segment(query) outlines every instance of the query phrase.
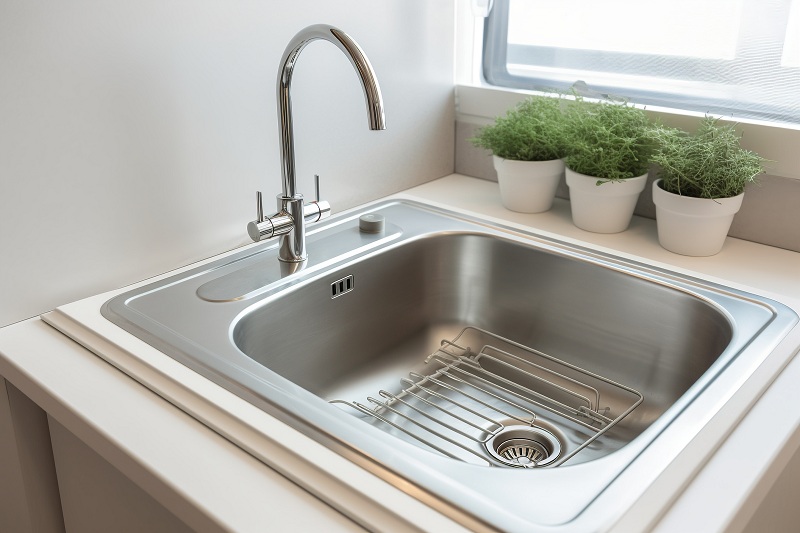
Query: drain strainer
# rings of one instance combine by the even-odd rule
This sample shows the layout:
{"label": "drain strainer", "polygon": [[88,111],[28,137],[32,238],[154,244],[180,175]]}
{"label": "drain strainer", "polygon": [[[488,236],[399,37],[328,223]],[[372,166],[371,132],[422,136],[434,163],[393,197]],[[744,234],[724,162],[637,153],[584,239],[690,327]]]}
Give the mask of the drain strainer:
{"label": "drain strainer", "polygon": [[546,465],[556,460],[561,453],[561,446],[559,440],[550,432],[539,427],[515,426],[506,428],[501,431],[486,443],[487,450],[499,461],[509,466],[520,468],[531,468]]}

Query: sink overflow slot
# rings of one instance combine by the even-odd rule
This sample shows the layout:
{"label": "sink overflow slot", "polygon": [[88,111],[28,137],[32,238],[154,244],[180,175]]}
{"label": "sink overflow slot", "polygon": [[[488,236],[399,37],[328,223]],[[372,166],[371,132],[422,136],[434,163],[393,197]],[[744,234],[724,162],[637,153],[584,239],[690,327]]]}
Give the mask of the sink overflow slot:
{"label": "sink overflow slot", "polygon": [[354,289],[354,280],[353,275],[349,275],[344,278],[339,279],[331,284],[331,299],[335,298],[351,291]]}

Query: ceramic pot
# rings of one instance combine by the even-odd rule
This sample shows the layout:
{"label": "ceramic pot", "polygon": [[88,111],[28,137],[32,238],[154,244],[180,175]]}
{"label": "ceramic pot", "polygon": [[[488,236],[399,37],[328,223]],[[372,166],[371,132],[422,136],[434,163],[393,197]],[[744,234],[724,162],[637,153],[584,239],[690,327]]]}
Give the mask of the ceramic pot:
{"label": "ceramic pot", "polygon": [[497,172],[502,204],[509,210],[525,213],[537,213],[546,211],[551,208],[557,187],[564,172],[564,164],[563,160],[537,161],[520,161],[503,159],[493,155],[494,168]]}
{"label": "ceramic pot", "polygon": [[628,179],[614,182],[609,181],[598,185],[599,178],[578,173],[566,168],[566,182],[569,188],[571,208],[573,222],[578,228],[597,233],[617,233],[623,231],[628,227],[639,196],[646,184],[648,174]]}
{"label": "ceramic pot", "polygon": [[717,254],[722,248],[734,217],[741,207],[744,193],[734,197],[715,199],[698,198],[679,195],[666,191],[660,187],[661,180],[657,180],[653,185],[653,200],[656,206],[657,229],[659,241],[662,247],[674,253],[690,256],[709,256]]}

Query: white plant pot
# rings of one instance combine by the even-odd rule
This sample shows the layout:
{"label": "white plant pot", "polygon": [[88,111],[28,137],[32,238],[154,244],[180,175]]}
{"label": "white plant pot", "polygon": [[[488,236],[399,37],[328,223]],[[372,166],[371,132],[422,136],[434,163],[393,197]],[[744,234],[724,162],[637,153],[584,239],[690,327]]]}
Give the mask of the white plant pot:
{"label": "white plant pot", "polygon": [[578,228],[597,233],[617,233],[627,229],[639,196],[646,186],[647,174],[629,179],[613,182],[607,182],[597,185],[599,178],[585,175],[576,172],[566,168],[566,182],[569,188],[571,208],[573,222]]}
{"label": "white plant pot", "polygon": [[494,168],[497,172],[502,204],[509,210],[526,213],[537,213],[546,211],[551,208],[558,184],[564,173],[564,164],[563,160],[537,161],[525,161],[507,160],[493,155]]}
{"label": "white plant pot", "polygon": [[740,209],[744,193],[731,198],[709,199],[682,196],[668,192],[660,187],[661,179],[653,183],[653,200],[656,206],[657,229],[659,241],[662,247],[674,253],[690,256],[709,256],[717,254],[722,248],[735,215]]}

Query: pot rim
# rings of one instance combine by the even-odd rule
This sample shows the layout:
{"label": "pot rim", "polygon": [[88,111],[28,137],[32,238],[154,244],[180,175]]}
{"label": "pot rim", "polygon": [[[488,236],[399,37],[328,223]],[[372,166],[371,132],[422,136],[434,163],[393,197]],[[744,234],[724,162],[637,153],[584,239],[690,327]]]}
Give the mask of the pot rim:
{"label": "pot rim", "polygon": [[723,197],[711,199],[707,198],[703,198],[673,193],[661,187],[663,180],[659,178],[653,182],[653,188],[654,192],[657,190],[669,195],[689,201],[695,200],[703,202],[712,201],[718,203],[728,200],[733,200],[741,198],[744,196],[744,191],[738,195],[729,197]]}
{"label": "pot rim", "polygon": [[563,166],[564,164],[563,159],[556,159],[536,161],[527,161],[523,160],[507,159],[494,155],[492,155],[493,161],[495,166],[500,165],[551,165]]}
{"label": "pot rim", "polygon": [[649,172],[642,175],[617,181],[607,181],[598,186],[597,183],[601,178],[590,176],[573,171],[567,167],[565,170],[566,181],[567,185],[571,190],[576,189],[581,191],[585,194],[601,196],[606,196],[629,195],[638,194],[645,189]]}
{"label": "pot rim", "polygon": [[688,216],[719,217],[733,215],[739,211],[744,197],[744,192],[736,196],[715,199],[701,198],[680,195],[667,191],[659,185],[663,180],[659,179],[653,182],[652,197],[657,208],[676,213],[680,213]]}

